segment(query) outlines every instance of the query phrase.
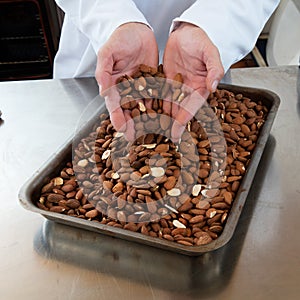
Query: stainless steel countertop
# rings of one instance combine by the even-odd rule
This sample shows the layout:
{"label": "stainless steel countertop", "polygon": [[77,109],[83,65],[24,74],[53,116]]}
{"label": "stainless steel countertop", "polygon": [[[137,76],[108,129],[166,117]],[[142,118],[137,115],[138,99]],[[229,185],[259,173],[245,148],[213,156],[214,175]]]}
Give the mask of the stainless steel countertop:
{"label": "stainless steel countertop", "polygon": [[47,221],[40,215],[25,210],[18,202],[18,191],[23,184],[75,131],[78,120],[87,106],[97,94],[98,88],[93,79],[45,80],[0,83],[0,108],[3,120],[0,124],[0,203],[1,207],[0,228],[1,237],[0,242],[0,300],[27,299],[125,299],[228,299],[232,300],[249,299],[286,299],[291,300],[300,298],[300,167],[300,76],[298,66],[273,68],[232,69],[226,78],[226,83],[269,89],[281,96],[281,104],[251,189],[234,235],[228,244],[217,250],[198,257],[188,257],[74,228]]}

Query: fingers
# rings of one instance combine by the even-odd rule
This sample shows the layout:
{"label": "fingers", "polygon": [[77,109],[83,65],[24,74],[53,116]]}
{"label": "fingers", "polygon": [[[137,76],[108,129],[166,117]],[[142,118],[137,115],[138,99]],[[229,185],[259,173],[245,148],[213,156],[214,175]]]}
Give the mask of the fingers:
{"label": "fingers", "polygon": [[121,107],[120,106],[120,96],[115,85],[109,89],[105,91],[105,101],[108,112],[109,112],[112,124],[116,130],[122,132],[126,131],[126,119],[124,115],[124,113]]}
{"label": "fingers", "polygon": [[124,115],[126,120],[126,130],[124,132],[125,139],[130,142],[133,142],[135,139],[135,134],[134,121],[131,116],[129,111],[125,111]]}
{"label": "fingers", "polygon": [[207,72],[206,83],[207,89],[211,92],[215,92],[220,81],[223,78],[224,74],[224,70],[219,53],[218,49],[213,45],[210,46],[212,47],[208,47],[208,53],[204,53],[204,62],[206,66]]}
{"label": "fingers", "polygon": [[207,92],[207,95],[201,95],[196,91],[194,91],[191,95],[187,96],[180,104],[174,103],[173,102],[172,109],[175,113],[174,115],[173,113],[174,122],[172,126],[171,133],[172,138],[173,142],[177,142],[180,140],[181,136],[185,129],[186,124],[192,119],[194,115],[202,106],[206,100],[207,97],[209,92]]}
{"label": "fingers", "polygon": [[134,141],[135,134],[134,123],[129,111],[125,110],[125,112],[120,106],[120,97],[115,85],[108,90],[106,90],[106,97],[105,95],[106,106],[110,115],[110,119],[113,126],[117,132],[123,132],[126,139],[126,140],[130,141]]}
{"label": "fingers", "polygon": [[105,101],[107,109],[110,115],[111,122],[114,127],[117,131],[122,132],[126,131],[126,121],[123,110],[120,106],[120,96],[117,90],[116,86],[113,86],[112,78],[113,68],[113,59],[111,53],[109,53],[108,48],[104,46],[104,47],[99,50],[97,60],[97,64],[95,74],[96,79],[99,85],[99,91],[101,95],[105,97]]}
{"label": "fingers", "polygon": [[[169,90],[168,94],[164,97],[163,102],[163,106],[162,108],[164,113],[167,115],[171,116],[172,114],[172,108],[171,91]],[[165,84],[169,84],[169,80],[165,79],[164,80],[166,81]]]}
{"label": "fingers", "polygon": [[224,75],[224,70],[222,65],[218,65],[220,66],[211,67],[213,68],[208,69],[208,71],[206,79],[206,85],[209,92],[215,92],[219,83],[223,77]]}
{"label": "fingers", "polygon": [[167,115],[169,116],[172,115],[172,104],[170,100],[168,99],[163,99],[163,112]]}
{"label": "fingers", "polygon": [[96,67],[95,76],[99,86],[100,90],[100,94],[105,97],[105,91],[109,89],[114,83],[112,81],[113,67],[114,63],[111,52],[110,54],[108,50],[105,46],[99,50],[97,58],[97,63]]}

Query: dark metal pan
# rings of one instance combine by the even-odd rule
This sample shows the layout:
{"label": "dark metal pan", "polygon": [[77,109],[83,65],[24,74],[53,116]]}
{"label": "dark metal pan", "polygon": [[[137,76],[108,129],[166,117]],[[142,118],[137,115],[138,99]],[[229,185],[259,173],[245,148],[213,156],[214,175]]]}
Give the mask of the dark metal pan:
{"label": "dark metal pan", "polygon": [[[50,220],[75,227],[97,232],[135,242],[183,254],[194,256],[207,252],[215,250],[225,245],[231,238],[234,232],[243,207],[254,178],[257,168],[270,133],[272,125],[279,107],[280,101],[279,97],[274,93],[268,90],[223,84],[218,87],[226,89],[236,94],[241,93],[255,101],[260,100],[269,110],[267,118],[260,132],[255,149],[248,167],[235,198],[222,234],[217,239],[206,245],[196,246],[185,246],[169,241],[145,235],[127,230],[69,216],[39,209],[35,204],[39,197],[41,188],[47,181],[58,174],[66,162],[72,160],[72,146],[73,138],[71,138],[55,153],[48,160],[22,187],[19,193],[19,199],[24,208],[42,215]],[[89,130],[91,122],[87,122],[82,130]],[[106,111],[104,103],[96,114]]]}

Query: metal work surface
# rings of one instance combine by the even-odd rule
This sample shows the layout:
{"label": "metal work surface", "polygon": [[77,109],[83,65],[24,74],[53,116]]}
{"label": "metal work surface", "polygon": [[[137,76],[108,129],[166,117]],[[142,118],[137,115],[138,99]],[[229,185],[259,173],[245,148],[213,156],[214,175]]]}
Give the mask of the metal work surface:
{"label": "metal work surface", "polygon": [[55,223],[47,220],[40,215],[26,210],[19,204],[18,193],[21,186],[75,131],[78,121],[86,107],[98,94],[98,87],[93,79],[69,80],[46,80],[0,83],[0,108],[3,120],[0,124],[0,201],[1,207],[0,230],[1,234],[0,249],[1,258],[0,269],[0,300],[25,299],[212,299],[298,299],[300,294],[300,239],[298,231],[300,227],[299,209],[300,155],[298,150],[300,143],[300,82],[299,67],[235,69],[226,77],[226,83],[268,89],[278,94],[282,100],[252,186],[235,232],[228,244],[217,250],[195,257],[190,257]]}

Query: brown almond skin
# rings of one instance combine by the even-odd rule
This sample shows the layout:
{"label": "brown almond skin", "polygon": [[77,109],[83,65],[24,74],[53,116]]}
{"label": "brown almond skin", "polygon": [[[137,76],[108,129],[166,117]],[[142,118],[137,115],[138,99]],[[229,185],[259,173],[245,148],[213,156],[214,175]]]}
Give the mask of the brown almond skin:
{"label": "brown almond skin", "polygon": [[76,199],[69,199],[68,201],[67,199],[66,205],[71,208],[74,209],[78,208],[80,205],[80,201]]}
{"label": "brown almond skin", "polygon": [[203,178],[207,178],[209,175],[209,171],[206,169],[201,168],[199,171],[199,177],[203,179]]}
{"label": "brown almond skin", "polygon": [[89,210],[94,208],[95,207],[91,204],[89,203],[82,206],[82,208],[86,210]]}
{"label": "brown almond skin", "polygon": [[124,89],[124,90],[120,92],[120,95],[123,96],[129,94],[132,90],[131,86],[129,86],[129,87]]}
{"label": "brown almond skin", "polygon": [[143,64],[140,64],[139,66],[139,70],[144,73],[150,73],[151,71],[151,67],[147,65]]}
{"label": "brown almond skin", "polygon": [[192,175],[187,171],[183,170],[182,173],[182,177],[184,182],[189,185],[194,183],[195,180],[194,179]]}
{"label": "brown almond skin", "polygon": [[122,182],[118,182],[114,187],[113,185],[112,192],[114,193],[121,192],[123,190],[124,186]]}
{"label": "brown almond skin", "polygon": [[176,181],[177,181],[175,177],[174,176],[170,176],[164,184],[165,189],[168,190],[172,189],[176,185]]}
{"label": "brown almond skin", "polygon": [[204,232],[200,232],[198,235],[198,240],[197,238],[196,245],[198,246],[207,244],[211,242],[212,240],[211,236],[208,233]]}
{"label": "brown almond skin", "polygon": [[227,182],[231,182],[240,180],[242,177],[243,176],[231,176],[227,178]]}
{"label": "brown almond skin", "polygon": [[85,217],[89,219],[92,218],[90,219],[97,217],[98,215],[98,210],[94,209],[92,210],[91,210],[87,212],[86,211]]}
{"label": "brown almond skin", "polygon": [[183,236],[186,236],[187,232],[187,229],[185,228],[176,228],[172,230],[171,233],[171,234],[173,237],[179,234]]}
{"label": "brown almond skin", "polygon": [[233,192],[237,192],[238,189],[240,184],[239,181],[234,181],[232,184],[231,188]]}
{"label": "brown almond skin", "polygon": [[45,193],[51,192],[52,191],[54,186],[53,182],[50,182],[44,186],[43,187],[41,191],[42,194]]}
{"label": "brown almond skin", "polygon": [[170,241],[174,241],[174,238],[169,234],[164,234],[162,237],[167,240]]}
{"label": "brown almond skin", "polygon": [[193,243],[185,240],[179,240],[176,242],[185,246],[193,246]]}
{"label": "brown almond skin", "polygon": [[204,216],[202,215],[198,215],[193,217],[189,220],[190,225],[191,224],[193,224],[201,222],[204,220]]}
{"label": "brown almond skin", "polygon": [[180,88],[178,88],[174,90],[172,97],[172,101],[176,101],[182,92]]}
{"label": "brown almond skin", "polygon": [[52,212],[58,213],[62,213],[63,212],[67,210],[63,207],[61,206],[52,206],[49,210]]}
{"label": "brown almond skin", "polygon": [[132,118],[136,118],[140,116],[140,110],[138,108],[134,108],[131,112],[131,114]]}
{"label": "brown almond skin", "polygon": [[159,153],[164,152],[168,152],[169,150],[169,145],[167,144],[160,144],[156,146],[155,151]]}
{"label": "brown almond skin", "polygon": [[47,200],[50,202],[55,202],[53,203],[58,202],[63,199],[64,199],[64,196],[63,195],[52,193],[54,194],[50,194],[47,196]]}
{"label": "brown almond skin", "polygon": [[103,188],[106,190],[111,190],[113,186],[113,183],[110,181],[103,181]]}
{"label": "brown almond skin", "polygon": [[191,150],[192,149],[193,151],[193,147],[192,145],[188,143],[183,141],[183,142],[180,143],[179,147],[181,152],[185,153],[189,153]]}
{"label": "brown almond skin", "polygon": [[67,185],[63,185],[61,189],[63,191],[67,193],[73,191],[74,190],[74,186],[71,184],[65,184]]}
{"label": "brown almond skin", "polygon": [[126,213],[125,215],[124,211],[118,211],[117,214],[117,219],[121,222],[126,222],[127,217],[126,219]]}
{"label": "brown almond skin", "polygon": [[165,115],[161,115],[160,118],[160,125],[161,129],[165,131],[166,130],[170,127],[171,122],[171,118],[169,116]]}
{"label": "brown almond skin", "polygon": [[177,73],[174,77],[173,80],[172,85],[174,89],[180,89],[182,85],[183,81],[183,78],[181,73]]}
{"label": "brown almond skin", "polygon": [[187,211],[193,207],[193,204],[190,202],[188,201],[186,202],[178,208],[179,213],[180,212],[184,212]]}
{"label": "brown almond skin", "polygon": [[214,204],[213,203],[212,207],[218,209],[224,210],[229,208],[229,205],[227,203],[223,202],[219,202]]}
{"label": "brown almond skin", "polygon": [[210,146],[210,141],[208,140],[201,140],[203,141],[198,142],[197,146],[200,148],[206,148],[206,147]]}
{"label": "brown almond skin", "polygon": [[125,226],[124,224],[124,229],[126,229],[131,231],[136,232],[138,229],[137,225],[133,222],[131,222],[127,223]]}
{"label": "brown almond skin", "polygon": [[231,193],[227,191],[223,193],[223,195],[225,202],[229,205],[231,205],[233,198]]}

